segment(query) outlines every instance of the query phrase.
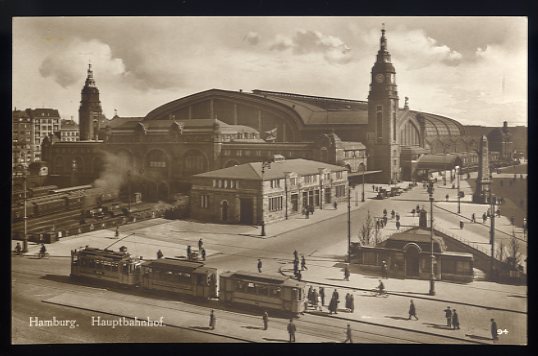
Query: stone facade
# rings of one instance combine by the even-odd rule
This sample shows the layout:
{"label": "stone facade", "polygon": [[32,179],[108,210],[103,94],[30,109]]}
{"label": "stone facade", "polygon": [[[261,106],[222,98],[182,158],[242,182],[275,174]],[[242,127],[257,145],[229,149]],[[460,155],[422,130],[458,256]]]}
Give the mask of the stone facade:
{"label": "stone facade", "polygon": [[255,162],[227,168],[197,175],[192,178],[191,201],[191,216],[197,219],[222,223],[236,223],[250,225],[260,225],[274,221],[284,220],[291,216],[304,213],[304,208],[317,209],[322,209],[336,202],[345,201],[347,192],[347,172],[345,168],[320,162],[297,159],[275,161],[270,164],[270,168],[266,167],[262,178],[261,168],[262,162]]}

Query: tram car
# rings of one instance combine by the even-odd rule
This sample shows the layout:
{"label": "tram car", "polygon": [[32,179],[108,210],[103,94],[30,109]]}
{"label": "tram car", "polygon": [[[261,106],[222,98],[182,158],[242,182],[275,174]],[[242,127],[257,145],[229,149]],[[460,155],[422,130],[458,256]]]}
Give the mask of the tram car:
{"label": "tram car", "polygon": [[102,282],[116,283],[121,285],[136,286],[140,284],[140,267],[143,261],[125,252],[116,252],[111,250],[86,247],[87,248],[77,251],[72,251],[71,258],[71,272],[70,277],[75,278],[91,280]]}
{"label": "tram car", "polygon": [[166,258],[162,259],[144,261],[142,265],[142,271],[141,286],[146,289],[169,292],[203,298],[217,298],[217,269],[204,266],[204,263],[181,260],[177,259]]}
{"label": "tram car", "polygon": [[305,291],[306,283],[292,279],[284,276],[267,274],[239,271],[237,272],[225,272],[220,274],[220,280],[219,301],[226,303],[241,304],[282,311],[296,314],[304,311]]}
{"label": "tram car", "polygon": [[99,283],[113,283],[126,286],[139,287],[149,291],[169,292],[178,295],[185,295],[204,299],[218,298],[220,303],[254,306],[295,314],[303,312],[304,308],[306,283],[285,276],[258,273],[242,272],[224,272],[219,277],[217,268],[207,266],[202,262],[196,262],[174,258],[168,258],[153,260],[144,260],[132,256],[124,250],[118,252],[87,247],[80,250],[73,250],[71,256],[71,278],[89,280]]}

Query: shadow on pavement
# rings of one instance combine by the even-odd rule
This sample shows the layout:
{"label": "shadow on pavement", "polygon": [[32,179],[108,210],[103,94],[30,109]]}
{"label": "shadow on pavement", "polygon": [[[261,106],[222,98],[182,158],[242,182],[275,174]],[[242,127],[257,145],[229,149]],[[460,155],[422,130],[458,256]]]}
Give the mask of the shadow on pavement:
{"label": "shadow on pavement", "polygon": [[492,341],[492,339],[488,337],[481,336],[472,334],[466,334],[464,335],[472,339],[483,340]]}
{"label": "shadow on pavement", "polygon": [[409,321],[409,318],[402,317],[398,316],[385,316],[385,318],[390,318],[394,320],[402,320]]}
{"label": "shadow on pavement", "polygon": [[263,330],[263,327],[247,326],[242,326],[242,328],[250,329],[259,330]]}
{"label": "shadow on pavement", "polygon": [[288,343],[289,341],[290,340],[282,339],[278,339],[268,338],[264,338],[262,339],[267,341],[274,342],[283,342]]}
{"label": "shadow on pavement", "polygon": [[211,328],[209,327],[193,326],[191,326],[191,328],[199,330],[211,330]]}
{"label": "shadow on pavement", "polygon": [[445,324],[441,324],[427,323],[423,323],[423,324],[433,328],[440,329],[449,330],[453,330],[450,328]]}

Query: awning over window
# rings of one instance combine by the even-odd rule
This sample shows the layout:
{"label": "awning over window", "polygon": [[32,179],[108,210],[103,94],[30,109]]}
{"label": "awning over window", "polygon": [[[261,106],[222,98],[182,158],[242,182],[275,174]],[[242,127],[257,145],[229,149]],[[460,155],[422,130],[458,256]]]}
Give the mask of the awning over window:
{"label": "awning over window", "polygon": [[452,154],[442,154],[436,155],[428,154],[424,155],[418,159],[416,168],[426,170],[448,170],[453,169],[457,166],[461,166],[461,160],[459,156]]}

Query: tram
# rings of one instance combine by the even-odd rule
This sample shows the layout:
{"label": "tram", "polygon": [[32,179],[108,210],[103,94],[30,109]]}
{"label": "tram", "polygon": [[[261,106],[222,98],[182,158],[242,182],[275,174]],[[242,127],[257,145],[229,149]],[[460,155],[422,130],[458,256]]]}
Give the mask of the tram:
{"label": "tram", "polygon": [[174,258],[167,258],[152,260],[145,260],[131,256],[125,249],[118,252],[87,247],[79,250],[73,250],[71,254],[71,278],[89,280],[99,283],[111,283],[133,287],[141,287],[145,290],[165,292],[207,299],[218,298],[221,303],[254,306],[296,314],[304,311],[305,293],[306,283],[285,276],[262,273],[241,272],[222,272],[219,277],[217,268],[207,266],[202,262],[198,262]]}
{"label": "tram", "polygon": [[71,278],[77,278],[116,283],[121,285],[134,286],[139,285],[140,281],[140,267],[143,261],[124,252],[116,252],[111,250],[86,247],[85,249],[77,251],[75,249],[71,254]]}
{"label": "tram", "polygon": [[239,272],[225,272],[220,274],[220,283],[219,300],[225,303],[230,303],[248,305],[264,308],[284,311],[296,314],[304,311],[305,291],[306,283],[289,278],[285,276],[238,271]]}
{"label": "tram", "polygon": [[202,262],[194,262],[176,259],[167,258],[149,261],[145,261],[142,265],[142,271],[141,286],[147,289],[171,292],[178,294],[182,294],[209,299],[217,297],[217,269],[204,266]]}

